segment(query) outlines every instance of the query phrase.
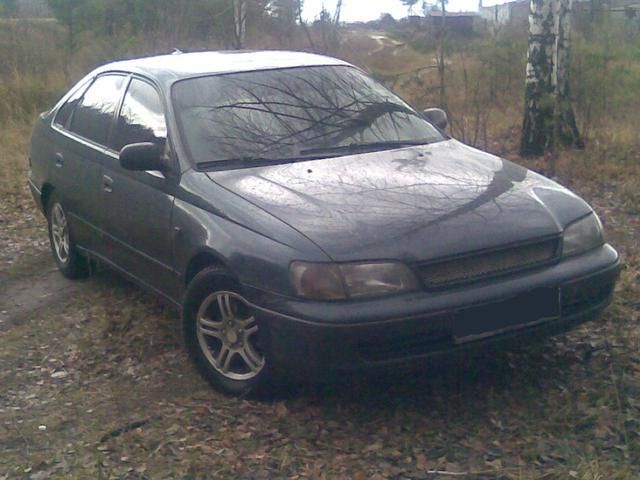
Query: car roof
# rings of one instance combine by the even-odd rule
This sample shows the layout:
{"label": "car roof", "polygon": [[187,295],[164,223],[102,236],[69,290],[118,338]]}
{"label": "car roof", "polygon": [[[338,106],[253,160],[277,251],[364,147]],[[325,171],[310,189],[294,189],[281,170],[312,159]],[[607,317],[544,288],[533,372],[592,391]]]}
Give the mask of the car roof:
{"label": "car roof", "polygon": [[102,73],[106,71],[123,71],[142,74],[166,85],[185,78],[217,74],[309,66],[334,65],[351,65],[346,62],[333,58],[310,53],[291,51],[239,51],[216,51],[185,53],[179,53],[133,59],[109,63],[97,69],[94,73]]}

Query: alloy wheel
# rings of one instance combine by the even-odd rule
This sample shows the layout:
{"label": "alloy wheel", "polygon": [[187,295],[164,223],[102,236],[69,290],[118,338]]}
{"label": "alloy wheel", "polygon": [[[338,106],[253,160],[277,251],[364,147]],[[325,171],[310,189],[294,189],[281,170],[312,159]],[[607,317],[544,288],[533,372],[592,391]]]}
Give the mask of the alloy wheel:
{"label": "alloy wheel", "polygon": [[258,326],[250,308],[246,301],[239,295],[233,292],[225,291],[218,291],[207,296],[202,303],[197,313],[197,338],[202,352],[212,367],[225,377],[234,380],[248,380],[258,375],[264,367],[265,361],[258,337]]}
{"label": "alloy wheel", "polygon": [[69,261],[70,243],[67,219],[63,209],[59,203],[55,203],[52,210],[51,219],[51,232],[55,253],[58,259],[61,263],[65,264]]}

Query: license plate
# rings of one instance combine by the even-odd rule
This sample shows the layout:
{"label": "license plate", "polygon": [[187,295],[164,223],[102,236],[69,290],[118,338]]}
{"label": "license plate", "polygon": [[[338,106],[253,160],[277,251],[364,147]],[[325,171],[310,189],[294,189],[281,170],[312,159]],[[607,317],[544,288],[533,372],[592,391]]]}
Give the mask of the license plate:
{"label": "license plate", "polygon": [[461,310],[454,314],[452,323],[455,342],[460,343],[471,341],[548,321],[560,316],[559,288],[539,288],[506,299]]}

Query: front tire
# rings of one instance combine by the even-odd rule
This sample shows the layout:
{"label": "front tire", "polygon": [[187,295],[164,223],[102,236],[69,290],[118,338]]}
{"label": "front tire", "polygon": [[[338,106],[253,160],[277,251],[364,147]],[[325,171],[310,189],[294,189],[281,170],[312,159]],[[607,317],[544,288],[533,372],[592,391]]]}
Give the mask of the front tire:
{"label": "front tire", "polygon": [[57,266],[61,273],[66,277],[70,279],[84,278],[88,275],[89,271],[87,259],[83,257],[78,253],[68,222],[66,213],[60,201],[54,193],[49,198],[47,209],[48,231],[52,253]]}
{"label": "front tire", "polygon": [[210,267],[197,274],[188,287],[183,309],[183,325],[187,347],[192,358],[204,378],[216,389],[224,393],[239,396],[263,392],[271,378],[271,368],[264,346],[264,336],[256,319],[252,308],[240,293],[239,285],[227,271],[219,267]]}

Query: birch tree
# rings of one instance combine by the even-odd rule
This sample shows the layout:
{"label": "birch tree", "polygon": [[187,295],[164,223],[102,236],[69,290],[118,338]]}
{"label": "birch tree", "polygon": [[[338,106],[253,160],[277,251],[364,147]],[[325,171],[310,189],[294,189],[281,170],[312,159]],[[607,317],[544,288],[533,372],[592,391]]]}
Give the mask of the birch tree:
{"label": "birch tree", "polygon": [[285,34],[289,42],[289,43],[293,42],[297,19],[299,18],[302,7],[302,3],[295,0],[274,0],[270,2],[271,14],[279,31]]}
{"label": "birch tree", "polygon": [[555,66],[556,71],[554,76],[556,93],[556,114],[554,128],[555,141],[563,145],[584,148],[584,143],[576,124],[574,111],[571,103],[570,86],[570,68],[571,34],[572,0],[557,0],[557,26]]}
{"label": "birch tree", "polygon": [[324,5],[319,17],[319,22],[322,39],[322,53],[328,53],[336,51],[340,43],[339,33],[341,12],[343,4],[343,0],[337,0],[333,16],[328,9],[324,8]]}
{"label": "birch tree", "polygon": [[234,21],[234,28],[233,32],[234,48],[239,49],[243,49],[246,32],[247,8],[247,0],[232,0],[233,15]]}
{"label": "birch tree", "polygon": [[445,44],[447,23],[446,14],[446,6],[449,0],[440,0],[441,12],[441,22],[439,43],[438,62],[438,68],[440,84],[440,107],[446,110],[447,108],[446,102],[445,79]]}
{"label": "birch tree", "polygon": [[525,102],[521,147],[521,155],[541,155],[554,149],[557,143],[581,147],[583,143],[577,128],[570,98],[569,70],[571,23],[571,0],[530,0],[528,55],[526,71]]}

